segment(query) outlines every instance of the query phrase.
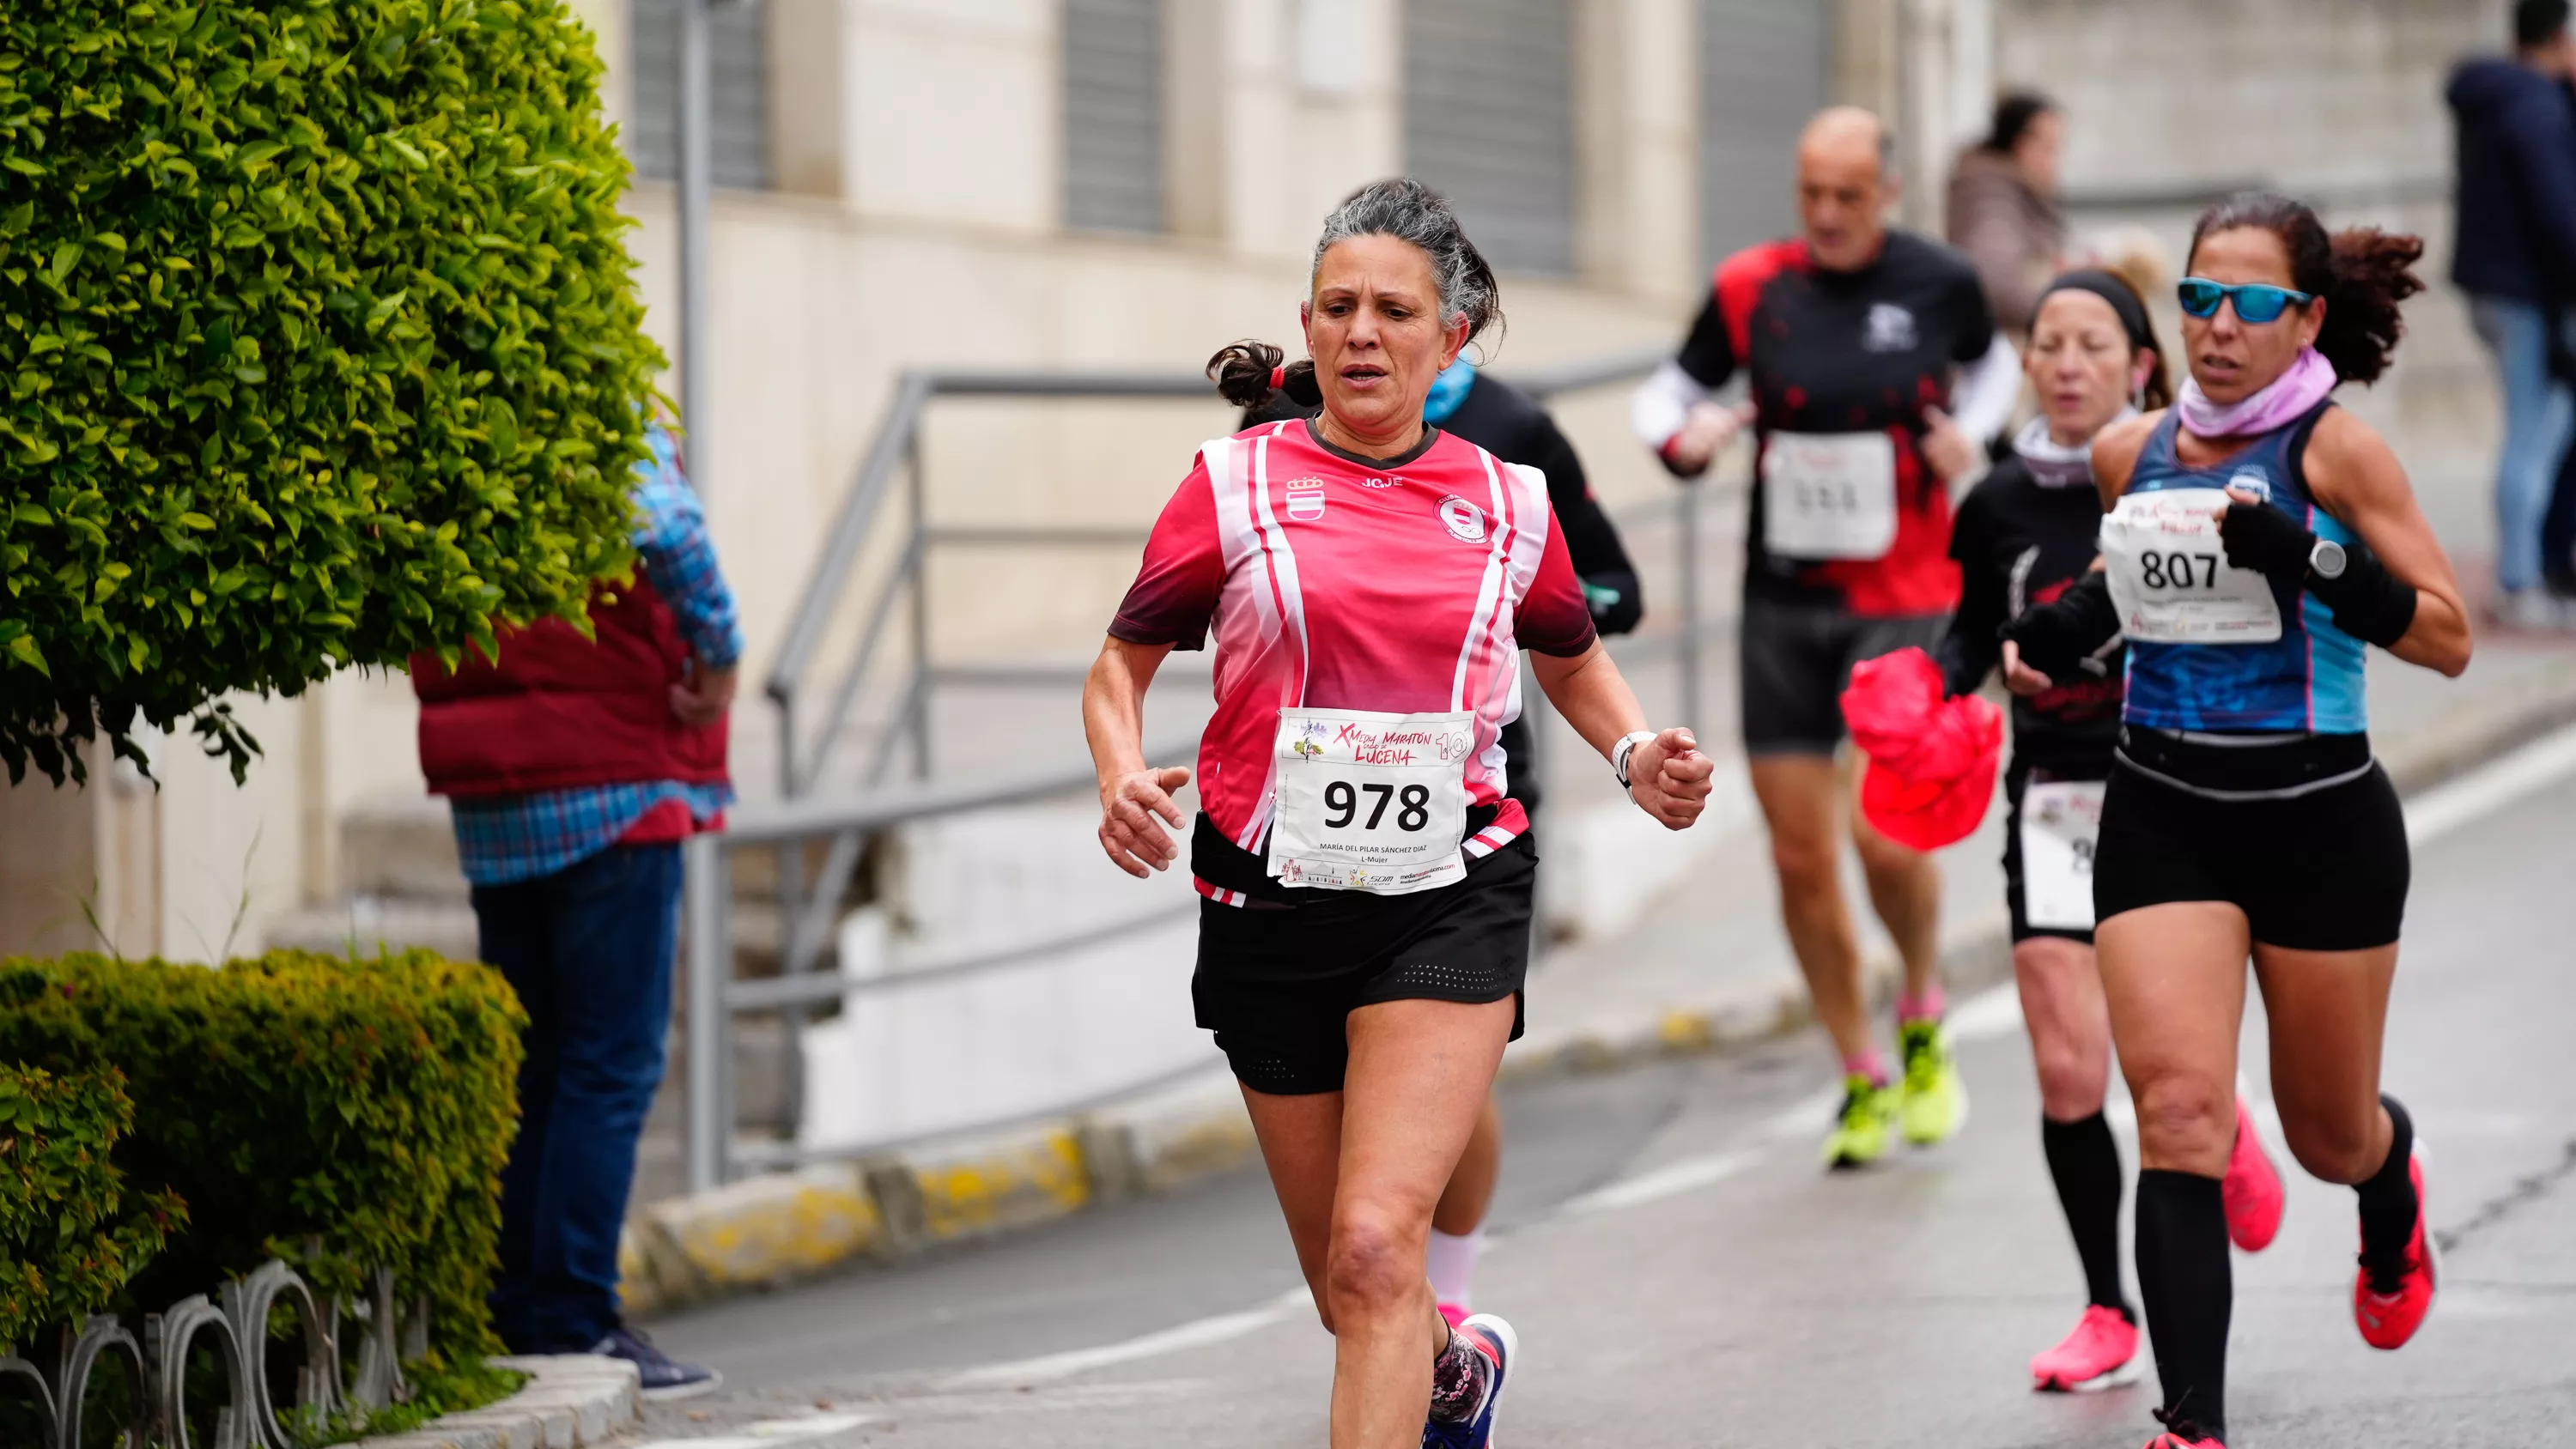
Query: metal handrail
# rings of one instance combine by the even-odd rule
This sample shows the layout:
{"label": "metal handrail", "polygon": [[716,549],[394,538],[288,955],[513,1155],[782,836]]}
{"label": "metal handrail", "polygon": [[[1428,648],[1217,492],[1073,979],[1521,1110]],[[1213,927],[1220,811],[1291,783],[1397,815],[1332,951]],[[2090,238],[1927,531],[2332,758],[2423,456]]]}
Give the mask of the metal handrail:
{"label": "metal handrail", "polygon": [[[780,799],[734,807],[723,833],[697,837],[686,846],[688,1175],[693,1191],[716,1187],[743,1169],[849,1157],[885,1144],[808,1154],[790,1144],[733,1142],[731,1022],[741,1012],[777,1011],[799,1021],[806,1009],[861,993],[916,986],[1019,965],[1179,919],[1195,901],[1010,947],[968,954],[873,977],[814,974],[866,839],[907,823],[1055,797],[1095,784],[1089,764],[1046,768],[1006,777],[877,786],[901,738],[912,738],[916,776],[928,774],[926,719],[931,695],[941,684],[1062,682],[1080,678],[1080,667],[1037,664],[939,664],[928,658],[926,567],[935,548],[1134,547],[1144,530],[1093,523],[1058,527],[930,525],[925,515],[920,444],[925,412],[940,397],[1216,400],[1205,376],[1189,373],[908,371],[896,378],[877,431],[830,525],[765,685],[779,712]],[[801,743],[798,714],[822,647],[899,477],[909,477],[909,525],[842,674],[828,689],[810,753]],[[783,977],[772,981],[733,981],[731,857],[745,848],[777,850]],[[824,789],[825,768],[908,596],[911,654],[887,731],[857,790]],[[1680,652],[1686,698],[1695,698],[1700,619],[1697,515],[1704,489],[1686,488],[1629,516],[1671,513],[1680,526],[1682,626],[1672,638],[1637,641],[1639,652]],[[1641,378],[1669,355],[1655,348],[1509,375],[1514,384],[1540,398]],[[804,846],[831,842],[809,888],[804,878]],[[1156,741],[1151,758],[1183,758],[1194,740]]]}

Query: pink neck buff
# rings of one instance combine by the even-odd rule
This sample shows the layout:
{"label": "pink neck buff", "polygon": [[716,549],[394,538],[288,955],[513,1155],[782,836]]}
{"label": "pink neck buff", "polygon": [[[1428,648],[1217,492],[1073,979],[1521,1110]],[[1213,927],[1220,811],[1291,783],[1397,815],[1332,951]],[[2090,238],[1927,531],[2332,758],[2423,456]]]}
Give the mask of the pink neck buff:
{"label": "pink neck buff", "polygon": [[2340,381],[2331,364],[2312,347],[2302,349],[2292,365],[2270,384],[2234,404],[2222,406],[2206,398],[2195,378],[2185,378],[2175,404],[2184,427],[2199,437],[2218,438],[2263,434],[2287,425],[2324,399]]}

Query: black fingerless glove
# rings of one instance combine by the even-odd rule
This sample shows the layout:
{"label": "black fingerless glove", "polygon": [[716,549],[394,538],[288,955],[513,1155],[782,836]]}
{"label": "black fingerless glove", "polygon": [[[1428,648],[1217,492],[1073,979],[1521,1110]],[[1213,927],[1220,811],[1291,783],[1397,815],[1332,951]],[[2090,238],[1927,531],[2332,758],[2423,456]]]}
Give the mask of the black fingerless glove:
{"label": "black fingerless glove", "polygon": [[2061,684],[2103,677],[2108,672],[2103,657],[2121,634],[2117,611],[2111,600],[2107,574],[2098,570],[2087,573],[2054,601],[2029,608],[2003,626],[2001,635],[2018,646],[2023,663]]}
{"label": "black fingerless glove", "polygon": [[2421,598],[2416,589],[2394,576],[2366,545],[2357,539],[2340,545],[2345,555],[2345,569],[2334,579],[2311,574],[2306,581],[2307,591],[2329,607],[2334,625],[2350,636],[2385,649],[2392,648],[2409,630]]}
{"label": "black fingerless glove", "polygon": [[2416,590],[2391,574],[2359,539],[2341,545],[2346,561],[2342,573],[2331,579],[2311,572],[2311,560],[2317,537],[2281,509],[2238,501],[2230,503],[2219,529],[2228,564],[2257,571],[2279,582],[2303,588],[2329,607],[2335,626],[2354,638],[2389,649],[2408,631],[2420,600]]}
{"label": "black fingerless glove", "polygon": [[2218,528],[2226,561],[2232,567],[2257,572],[2281,583],[2297,588],[2307,576],[2310,554],[2316,542],[2316,536],[2285,511],[2260,503],[2230,501]]}

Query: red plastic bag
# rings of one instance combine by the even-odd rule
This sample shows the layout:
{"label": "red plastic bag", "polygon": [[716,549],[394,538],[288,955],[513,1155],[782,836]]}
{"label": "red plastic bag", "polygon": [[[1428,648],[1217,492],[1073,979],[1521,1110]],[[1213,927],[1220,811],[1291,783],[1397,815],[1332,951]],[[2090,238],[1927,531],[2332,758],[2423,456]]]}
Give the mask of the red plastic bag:
{"label": "red plastic bag", "polygon": [[1938,849],[1974,833],[1991,801],[2002,752],[2003,714],[1991,702],[1972,695],[1945,699],[1941,672],[1923,649],[1909,648],[1858,663],[1840,704],[1856,746],[1868,758],[1861,789],[1861,810],[1872,826],[1893,841],[1917,850]]}

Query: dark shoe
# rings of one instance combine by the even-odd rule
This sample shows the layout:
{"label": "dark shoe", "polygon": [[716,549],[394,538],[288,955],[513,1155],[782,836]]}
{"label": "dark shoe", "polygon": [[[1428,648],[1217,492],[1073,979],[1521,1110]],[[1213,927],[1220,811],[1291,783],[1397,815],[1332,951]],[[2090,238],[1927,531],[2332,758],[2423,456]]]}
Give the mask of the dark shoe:
{"label": "dark shoe", "polygon": [[594,1354],[623,1360],[634,1364],[639,1372],[641,1397],[652,1402],[687,1398],[714,1391],[722,1385],[722,1374],[709,1368],[673,1360],[656,1348],[642,1331],[620,1325],[589,1351]]}

